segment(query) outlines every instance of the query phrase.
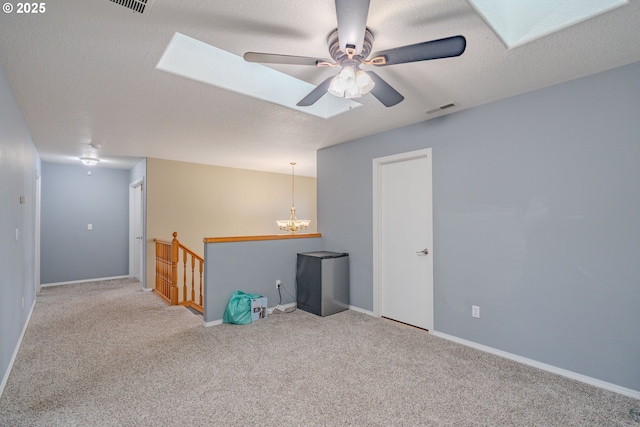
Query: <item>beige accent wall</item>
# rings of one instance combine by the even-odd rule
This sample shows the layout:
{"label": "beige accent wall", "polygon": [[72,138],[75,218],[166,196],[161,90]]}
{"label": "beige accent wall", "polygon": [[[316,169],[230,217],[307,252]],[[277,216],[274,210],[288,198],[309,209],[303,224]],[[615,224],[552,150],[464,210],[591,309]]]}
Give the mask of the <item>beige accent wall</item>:
{"label": "beige accent wall", "polygon": [[[155,288],[155,252],[154,237],[171,241],[173,232],[177,231],[180,242],[202,256],[204,252],[203,238],[279,234],[275,219],[288,219],[291,202],[291,175],[255,171],[147,158],[147,251],[146,268],[147,288]],[[295,205],[298,218],[312,220],[308,232],[317,232],[316,201],[316,178],[295,176]]]}

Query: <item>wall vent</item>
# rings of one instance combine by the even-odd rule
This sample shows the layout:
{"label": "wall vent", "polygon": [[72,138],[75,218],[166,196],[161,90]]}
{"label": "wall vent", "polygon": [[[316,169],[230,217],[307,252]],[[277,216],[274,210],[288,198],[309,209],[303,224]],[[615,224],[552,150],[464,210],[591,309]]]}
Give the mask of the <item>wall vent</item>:
{"label": "wall vent", "polygon": [[145,8],[150,9],[153,0],[110,0],[110,1],[118,4],[128,8],[136,12],[140,13],[144,13]]}
{"label": "wall vent", "polygon": [[457,105],[454,103],[451,103],[444,105],[431,110],[426,111],[426,114],[432,114],[451,108],[455,107]]}

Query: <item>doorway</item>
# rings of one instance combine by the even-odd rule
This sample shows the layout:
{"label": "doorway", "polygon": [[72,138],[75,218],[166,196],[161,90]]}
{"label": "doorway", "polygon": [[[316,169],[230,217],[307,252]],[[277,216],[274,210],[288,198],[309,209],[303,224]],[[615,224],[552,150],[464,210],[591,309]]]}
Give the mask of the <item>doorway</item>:
{"label": "doorway", "polygon": [[434,324],[433,273],[432,166],[431,148],[374,159],[373,166],[374,228],[373,232],[374,242],[374,315],[388,318],[432,331]]}
{"label": "doorway", "polygon": [[135,278],[144,284],[143,277],[143,268],[144,264],[143,259],[144,237],[143,188],[143,180],[134,182],[130,186],[130,238],[129,275]]}

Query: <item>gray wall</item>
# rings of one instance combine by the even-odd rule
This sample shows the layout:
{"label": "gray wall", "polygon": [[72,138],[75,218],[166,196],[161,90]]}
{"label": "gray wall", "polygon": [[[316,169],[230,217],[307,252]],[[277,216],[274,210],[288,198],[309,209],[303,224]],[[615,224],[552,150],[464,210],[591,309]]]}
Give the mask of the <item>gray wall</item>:
{"label": "gray wall", "polygon": [[[36,176],[40,174],[40,161],[21,112],[13,94],[3,69],[0,66],[0,395],[3,391],[9,372],[9,365],[17,346],[35,300],[35,244],[36,198]],[[20,203],[20,196],[25,196],[26,203]],[[20,231],[16,241],[16,229]]]}
{"label": "gray wall", "polygon": [[[372,310],[372,158],[429,147],[433,148],[434,264],[435,330],[631,389],[640,391],[640,128],[640,62],[620,68],[418,124],[318,151],[318,220],[325,246],[351,253],[351,305]],[[481,319],[471,318],[471,304],[481,306]]]}
{"label": "gray wall", "polygon": [[[90,167],[43,162],[42,167],[41,251],[41,283],[45,284],[121,276],[129,275],[128,243],[129,225],[129,171],[125,170],[100,167]],[[88,224],[92,224],[93,230],[87,230]]]}
{"label": "gray wall", "polygon": [[276,280],[281,280],[284,288],[282,292],[283,304],[295,302],[296,291],[295,282],[297,253],[323,250],[322,238],[294,239],[205,244],[204,253],[205,264],[204,291],[204,322],[221,320],[231,294],[238,290],[248,293],[262,294],[267,297],[268,307],[275,307],[279,301],[278,291],[275,285]]}

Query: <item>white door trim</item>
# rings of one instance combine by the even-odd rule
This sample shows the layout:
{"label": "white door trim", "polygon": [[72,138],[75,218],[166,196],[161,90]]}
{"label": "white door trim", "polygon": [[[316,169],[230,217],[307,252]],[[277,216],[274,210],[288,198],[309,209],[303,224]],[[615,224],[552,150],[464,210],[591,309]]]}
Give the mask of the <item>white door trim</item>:
{"label": "white door trim", "polygon": [[[381,189],[382,169],[384,165],[404,161],[427,157],[431,158],[431,148],[407,152],[373,159],[373,316],[380,317],[382,313],[382,302],[381,295],[382,291],[381,274],[380,267],[382,263],[382,255],[381,240],[382,236],[381,229],[381,210],[382,206]],[[431,253],[434,251],[431,243]],[[431,324],[434,324],[432,319]]]}

